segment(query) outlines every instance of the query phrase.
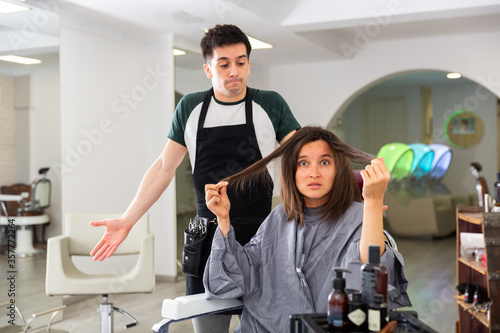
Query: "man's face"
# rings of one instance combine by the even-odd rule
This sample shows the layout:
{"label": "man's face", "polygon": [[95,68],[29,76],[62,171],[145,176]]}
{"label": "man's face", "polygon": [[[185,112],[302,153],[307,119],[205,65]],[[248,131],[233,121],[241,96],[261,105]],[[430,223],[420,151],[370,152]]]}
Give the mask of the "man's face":
{"label": "man's face", "polygon": [[213,53],[213,57],[207,61],[208,63],[204,65],[204,69],[208,78],[211,79],[215,97],[220,101],[229,103],[239,101],[245,97],[246,91],[247,78],[250,73],[250,62],[247,56],[246,46],[241,42],[240,44],[229,45],[215,48]]}

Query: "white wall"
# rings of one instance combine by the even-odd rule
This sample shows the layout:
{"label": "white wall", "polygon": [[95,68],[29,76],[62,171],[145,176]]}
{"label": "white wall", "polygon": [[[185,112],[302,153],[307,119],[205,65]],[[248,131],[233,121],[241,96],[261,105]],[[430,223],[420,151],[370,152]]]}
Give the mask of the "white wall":
{"label": "white wall", "polygon": [[[364,107],[365,98],[387,96],[404,96],[407,102],[408,118],[408,130],[407,137],[401,141],[408,144],[416,142],[420,142],[420,90],[411,88],[401,88],[379,89],[375,88],[365,92],[349,104],[342,114],[342,124],[344,135],[344,141],[358,148],[363,149],[363,124],[362,120]],[[374,150],[373,155],[378,153]]]}
{"label": "white wall", "polygon": [[7,76],[0,76],[0,157],[0,184],[4,185],[9,185],[15,181],[15,153],[16,135],[15,131],[16,113],[14,105],[14,78]]}
{"label": "white wall", "polygon": [[[500,54],[500,33],[483,33],[454,36],[444,36],[421,39],[420,38],[368,43],[351,59],[321,63],[285,65],[270,67],[270,86],[277,87],[291,107],[301,125],[318,124],[326,126],[337,112],[341,112],[356,97],[379,81],[396,74],[417,70],[430,70],[455,71],[472,80],[482,84],[498,96],[500,95],[500,68],[498,64],[498,54]],[[482,160],[484,165],[491,165],[488,170],[497,170],[497,150],[491,150],[482,145],[477,148],[476,158]],[[496,173],[492,171],[485,175],[489,184],[493,184]],[[463,177],[470,177],[468,169],[463,171]],[[497,130],[490,128],[490,133]],[[458,155],[454,163],[459,159]],[[450,179],[446,175],[445,180]]]}
{"label": "white wall", "polygon": [[203,69],[201,65],[199,69],[188,69],[176,66],[175,69],[175,90],[183,95],[194,92],[208,90],[211,86],[211,80],[207,78]]}
{"label": "white wall", "polygon": [[[452,193],[465,193],[467,188],[471,194],[475,191],[475,182],[474,177],[470,171],[470,163],[474,161],[479,162],[483,168],[481,174],[486,178],[490,194],[493,194],[493,186],[498,171],[497,160],[498,149],[497,140],[497,97],[478,84],[470,84],[456,87],[433,87],[433,125],[434,129],[433,142],[444,144],[451,147],[453,154],[452,162],[443,182]],[[443,130],[446,121],[451,114],[461,110],[467,110],[475,112],[483,122],[484,128],[484,135],[479,144],[471,148],[462,149],[454,147],[445,138]]]}
{"label": "white wall", "polygon": [[[61,97],[62,189],[62,213],[123,213],[133,197],[144,174],[161,152],[166,142],[166,136],[172,118],[174,101],[174,79],[173,74],[172,35],[166,35],[154,40],[119,33],[112,27],[94,22],[81,22],[62,16],[60,34]],[[176,246],[175,229],[175,187],[171,186],[149,212],[150,229],[155,235],[155,255],[156,275],[176,276],[175,250]]]}
{"label": "white wall", "polygon": [[[15,126],[16,134],[16,149],[15,153],[16,157],[15,162],[16,183],[24,183],[28,184],[31,181],[30,176],[30,144],[31,132],[30,128],[31,88],[31,76],[18,76],[14,78],[14,103],[16,111],[16,122]],[[59,98],[57,100],[57,110],[59,110]]]}
{"label": "white wall", "polygon": [[40,67],[31,74],[30,93],[30,97],[31,103],[29,111],[29,125],[30,129],[29,144],[29,179],[28,183],[39,176],[38,171],[41,167],[51,167],[47,175],[51,182],[52,187],[51,192],[51,206],[46,210],[51,219],[51,223],[47,231],[46,238],[60,234],[62,220],[61,213],[61,177],[60,170],[53,166],[58,165],[61,159],[61,134],[60,130],[61,126],[60,101],[60,75],[58,66]]}

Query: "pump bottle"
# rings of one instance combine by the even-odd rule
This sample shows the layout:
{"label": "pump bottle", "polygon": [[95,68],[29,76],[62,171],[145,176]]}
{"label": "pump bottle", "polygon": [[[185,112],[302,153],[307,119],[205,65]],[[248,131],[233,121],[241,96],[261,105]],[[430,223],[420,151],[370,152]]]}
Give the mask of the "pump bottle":
{"label": "pump bottle", "polygon": [[373,305],[375,294],[381,294],[385,303],[387,303],[388,275],[388,271],[386,266],[380,263],[380,247],[377,245],[370,245],[368,248],[368,262],[361,266],[362,284],[361,288],[362,290],[363,299],[367,304],[369,306]]}
{"label": "pump bottle", "polygon": [[345,278],[343,278],[343,272],[351,273],[351,271],[347,269],[337,267],[333,269],[335,270],[336,276],[333,280],[333,288],[332,292],[328,295],[328,305],[327,316],[329,328],[334,331],[345,331],[348,326],[347,318],[348,310],[349,299],[347,294],[345,291]]}

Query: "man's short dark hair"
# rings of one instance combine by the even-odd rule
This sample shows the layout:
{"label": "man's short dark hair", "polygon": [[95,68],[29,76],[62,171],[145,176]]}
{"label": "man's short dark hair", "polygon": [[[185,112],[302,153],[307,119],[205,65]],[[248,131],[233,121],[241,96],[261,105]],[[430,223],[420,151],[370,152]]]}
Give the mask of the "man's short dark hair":
{"label": "man's short dark hair", "polygon": [[200,43],[201,48],[203,57],[207,63],[212,57],[214,49],[217,47],[226,46],[243,43],[245,45],[247,52],[247,58],[249,59],[251,50],[251,46],[247,36],[237,26],[229,24],[223,25],[217,25],[207,31]]}

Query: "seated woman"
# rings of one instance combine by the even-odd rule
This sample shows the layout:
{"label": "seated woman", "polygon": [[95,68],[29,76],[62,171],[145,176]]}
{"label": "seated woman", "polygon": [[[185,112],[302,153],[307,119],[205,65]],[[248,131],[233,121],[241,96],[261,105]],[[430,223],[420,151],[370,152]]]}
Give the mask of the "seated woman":
{"label": "seated woman", "polygon": [[[403,274],[403,259],[400,253],[384,243],[383,226],[383,198],[390,176],[382,160],[378,159],[345,144],[329,131],[318,127],[303,127],[283,145],[265,158],[239,173],[217,184],[206,185],[206,199],[208,208],[218,217],[218,227],[212,245],[211,254],[204,273],[204,283],[208,298],[243,298],[244,308],[240,323],[236,332],[289,332],[289,316],[297,313],[327,313],[327,298],[332,289],[333,268],[339,266],[352,270],[346,277],[346,288],[360,290],[360,266],[367,261],[369,245],[379,245],[381,250],[381,262],[389,269],[388,308],[411,306],[406,290],[408,283]],[[281,157],[281,173],[280,188],[282,203],[271,212],[250,242],[243,247],[236,240],[229,218],[230,203],[225,190],[229,183],[242,189],[245,185],[251,186],[253,177],[265,176],[268,163]],[[350,161],[371,163],[361,172],[364,182],[362,197],[350,165]]]}

